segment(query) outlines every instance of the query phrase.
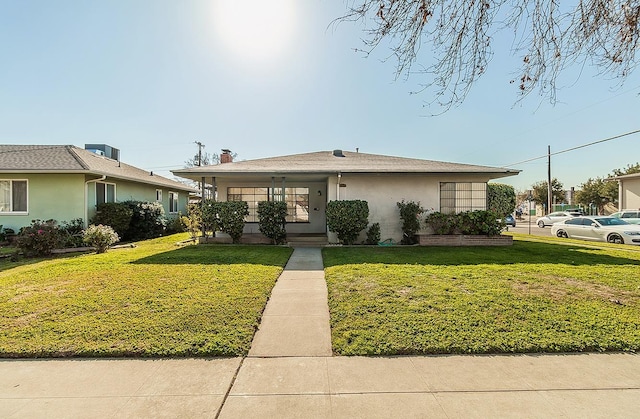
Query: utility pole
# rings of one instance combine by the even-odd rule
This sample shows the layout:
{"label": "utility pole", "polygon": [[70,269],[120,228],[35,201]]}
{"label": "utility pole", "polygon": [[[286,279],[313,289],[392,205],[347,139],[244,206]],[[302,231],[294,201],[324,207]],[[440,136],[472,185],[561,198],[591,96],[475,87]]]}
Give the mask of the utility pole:
{"label": "utility pole", "polygon": [[194,141],[194,143],[198,145],[198,166],[201,166],[202,160],[202,148],[206,147],[199,141]]}
{"label": "utility pole", "polygon": [[550,145],[548,145],[548,186],[547,207],[547,214],[552,212],[552,188],[551,167],[551,158]]}

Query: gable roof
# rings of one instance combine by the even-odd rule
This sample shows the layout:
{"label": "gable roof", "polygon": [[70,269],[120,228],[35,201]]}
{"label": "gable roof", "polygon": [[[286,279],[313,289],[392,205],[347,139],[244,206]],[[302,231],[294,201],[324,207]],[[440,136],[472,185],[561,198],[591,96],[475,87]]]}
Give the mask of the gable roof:
{"label": "gable roof", "polygon": [[166,187],[184,191],[196,191],[192,187],[121,162],[111,159],[72,145],[0,145],[0,173],[73,173],[102,175],[118,179]]}
{"label": "gable roof", "polygon": [[262,175],[313,174],[358,173],[366,174],[383,173],[390,174],[429,173],[466,174],[475,173],[489,174],[495,177],[509,176],[519,174],[519,170],[418,159],[353,152],[344,151],[340,153],[343,157],[337,157],[331,150],[315,152],[227,163],[215,165],[173,170],[174,174],[185,177],[210,176],[223,176],[235,174]]}

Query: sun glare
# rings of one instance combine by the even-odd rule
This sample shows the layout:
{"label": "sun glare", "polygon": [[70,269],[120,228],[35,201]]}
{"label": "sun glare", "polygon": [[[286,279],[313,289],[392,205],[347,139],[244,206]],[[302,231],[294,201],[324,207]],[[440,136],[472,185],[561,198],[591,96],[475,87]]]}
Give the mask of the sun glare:
{"label": "sun glare", "polygon": [[214,0],[213,14],[216,36],[229,51],[241,58],[253,61],[267,61],[281,55],[293,43],[295,20],[295,0]]}

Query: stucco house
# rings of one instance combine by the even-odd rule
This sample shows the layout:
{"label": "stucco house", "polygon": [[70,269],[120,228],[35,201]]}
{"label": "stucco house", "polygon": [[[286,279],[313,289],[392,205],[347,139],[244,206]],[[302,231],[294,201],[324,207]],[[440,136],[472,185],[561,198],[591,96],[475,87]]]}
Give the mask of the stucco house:
{"label": "stucco house", "polygon": [[[232,162],[230,150],[223,150],[221,164],[183,169],[172,171],[176,175],[201,182],[203,186],[202,195],[206,196],[208,191],[217,191],[211,195],[222,201],[238,200],[247,201],[250,215],[246,218],[245,233],[258,234],[257,204],[261,200],[285,200],[288,206],[287,233],[298,234],[328,234],[325,211],[327,203],[334,200],[347,200],[358,199],[367,201],[370,210],[369,223],[380,222],[382,240],[389,238],[398,241],[402,239],[401,223],[397,206],[400,201],[419,201],[423,207],[434,211],[451,212],[486,209],[486,185],[489,180],[518,174],[519,170],[352,152],[339,150],[323,151],[244,161]],[[330,242],[336,242],[338,238],[332,233],[327,235]]]}
{"label": "stucco house", "polygon": [[86,224],[95,215],[96,205],[103,202],[118,202],[134,200],[162,203],[166,215],[170,218],[186,212],[189,193],[196,192],[192,187],[121,162],[119,158],[119,150],[103,144],[88,144],[84,149],[71,145],[0,145],[0,225],[16,230],[30,224],[33,219],[65,221],[82,218]]}
{"label": "stucco house", "polygon": [[619,210],[640,208],[640,173],[618,176],[611,179],[618,181],[619,185],[619,198],[618,203]]}

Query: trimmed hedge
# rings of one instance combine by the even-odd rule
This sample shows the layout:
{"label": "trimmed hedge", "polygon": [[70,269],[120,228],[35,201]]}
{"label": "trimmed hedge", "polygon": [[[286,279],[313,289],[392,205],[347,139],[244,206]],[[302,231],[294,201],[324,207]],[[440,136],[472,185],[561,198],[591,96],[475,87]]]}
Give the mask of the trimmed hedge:
{"label": "trimmed hedge", "polygon": [[285,202],[273,201],[260,201],[258,205],[259,231],[271,240],[273,244],[280,244],[286,242],[286,230],[285,228],[287,212],[287,205]]}
{"label": "trimmed hedge", "polygon": [[361,231],[367,227],[368,223],[369,208],[367,202],[362,200],[347,200],[343,201],[330,201],[327,205],[326,213],[327,219],[328,230],[336,233],[340,241],[345,244],[353,244],[357,239]]}

